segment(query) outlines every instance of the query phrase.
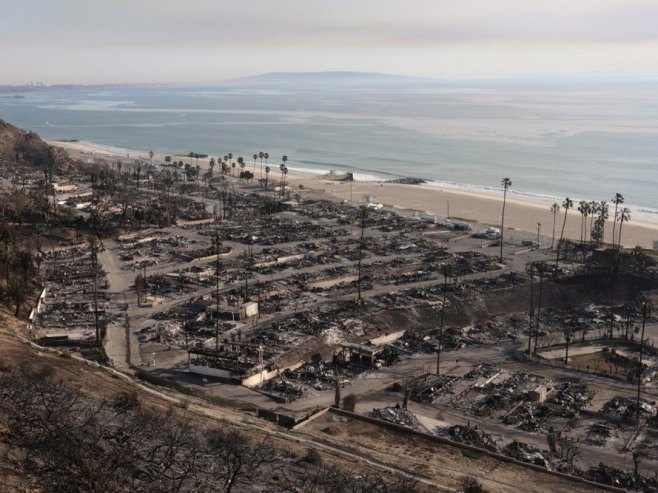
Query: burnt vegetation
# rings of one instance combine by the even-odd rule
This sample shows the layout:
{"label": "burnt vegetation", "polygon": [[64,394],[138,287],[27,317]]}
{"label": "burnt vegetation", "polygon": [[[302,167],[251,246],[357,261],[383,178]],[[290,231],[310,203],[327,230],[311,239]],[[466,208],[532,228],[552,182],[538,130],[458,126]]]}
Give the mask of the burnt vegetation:
{"label": "burnt vegetation", "polygon": [[414,480],[388,480],[370,473],[356,475],[324,460],[322,455],[313,449],[301,457],[275,446],[268,436],[257,432],[245,433],[229,427],[206,429],[189,417],[176,412],[173,407],[164,413],[144,407],[136,393],[124,392],[107,401],[97,401],[52,376],[46,367],[5,369],[0,374],[0,447],[3,473],[22,478],[23,484],[45,491],[60,492],[76,491],[103,492],[139,491],[152,492],[212,492],[251,491],[265,487],[270,491],[411,493],[417,491]]}

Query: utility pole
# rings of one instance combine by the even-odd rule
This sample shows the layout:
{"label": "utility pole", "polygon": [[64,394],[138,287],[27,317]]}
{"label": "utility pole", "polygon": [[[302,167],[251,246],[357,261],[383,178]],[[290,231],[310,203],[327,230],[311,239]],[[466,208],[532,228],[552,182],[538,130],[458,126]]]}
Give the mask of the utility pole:
{"label": "utility pole", "polygon": [[530,306],[529,315],[528,338],[528,347],[527,352],[529,356],[531,353],[532,327],[534,311],[534,264],[529,264],[530,286]]}
{"label": "utility pole", "polygon": [[543,284],[543,277],[544,273],[542,265],[538,266],[539,280],[540,284],[539,285],[539,294],[537,310],[536,319],[535,337],[534,346],[534,354],[536,355],[537,351],[538,341],[539,328],[541,307]]}
{"label": "utility pole", "polygon": [[649,311],[649,307],[648,302],[644,301],[641,308],[642,318],[642,326],[640,342],[639,364],[638,375],[637,391],[636,412],[636,418],[637,426],[639,429],[640,423],[640,400],[643,366],[642,360],[643,358],[644,334],[646,321]]}
{"label": "utility pole", "polygon": [[216,249],[216,273],[215,277],[216,283],[216,290],[215,294],[216,300],[215,325],[215,340],[216,338],[215,350],[218,351],[219,347],[219,287],[220,265],[220,234],[218,229],[216,229],[215,234],[214,241],[214,245]]}
{"label": "utility pole", "polygon": [[366,206],[361,206],[361,234],[359,251],[358,264],[358,297],[357,299],[360,303],[361,299],[362,264],[362,260],[364,245],[364,234],[365,226],[366,210]]}
{"label": "utility pole", "polygon": [[450,269],[448,265],[444,265],[443,270],[444,280],[443,293],[442,306],[440,322],[439,334],[439,338],[437,352],[437,366],[436,371],[437,377],[440,373],[440,358],[442,346],[442,338],[444,325],[445,311],[446,307],[447,287],[447,282]]}

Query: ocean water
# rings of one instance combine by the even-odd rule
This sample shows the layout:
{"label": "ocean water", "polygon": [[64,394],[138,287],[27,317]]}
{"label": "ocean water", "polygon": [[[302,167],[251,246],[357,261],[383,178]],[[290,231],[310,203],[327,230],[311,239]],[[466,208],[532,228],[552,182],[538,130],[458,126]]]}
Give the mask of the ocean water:
{"label": "ocean water", "polygon": [[0,118],[49,139],[75,139],[131,149],[173,153],[201,152],[220,157],[230,152],[248,159],[255,151],[268,151],[271,165],[278,166],[281,155],[288,155],[290,168],[351,171],[359,176],[387,178],[409,176],[434,181],[438,185],[485,191],[498,188],[502,177],[512,178],[513,192],[521,198],[550,201],[571,197],[576,200],[609,200],[619,191],[633,210],[633,218],[658,221],[658,89],[644,87],[604,89],[517,87],[452,87],[310,90],[247,88],[220,86],[175,87],[171,86],[88,88],[47,88],[25,92],[23,98],[14,98],[12,93],[0,93]]}

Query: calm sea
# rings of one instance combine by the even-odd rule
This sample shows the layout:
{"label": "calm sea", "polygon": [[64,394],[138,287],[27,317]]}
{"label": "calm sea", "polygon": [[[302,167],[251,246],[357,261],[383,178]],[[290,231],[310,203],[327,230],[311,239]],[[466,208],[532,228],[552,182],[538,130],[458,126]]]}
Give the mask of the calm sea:
{"label": "calm sea", "polygon": [[277,166],[283,153],[289,156],[289,166],[308,169],[353,171],[363,176],[412,176],[451,185],[482,190],[499,187],[501,177],[510,176],[515,193],[540,200],[564,199],[610,200],[616,191],[624,194],[637,219],[658,218],[658,91],[647,87],[624,90],[545,89],[512,87],[486,88],[456,87],[384,90],[270,90],[229,87],[124,87],[115,88],[51,88],[25,92],[23,99],[0,93],[0,118],[50,139],[75,139],[132,149],[174,153],[201,152],[217,156],[229,153],[247,158],[260,150],[270,153],[270,163]]}

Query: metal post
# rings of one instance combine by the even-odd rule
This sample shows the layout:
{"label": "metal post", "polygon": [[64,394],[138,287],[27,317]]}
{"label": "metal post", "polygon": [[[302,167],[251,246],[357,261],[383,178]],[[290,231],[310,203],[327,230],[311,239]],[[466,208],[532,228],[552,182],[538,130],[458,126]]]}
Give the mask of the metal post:
{"label": "metal post", "polygon": [[649,310],[648,302],[644,302],[641,309],[642,311],[642,326],[640,342],[639,366],[638,373],[637,393],[636,410],[636,420],[638,428],[640,423],[640,400],[643,365],[642,361],[643,357],[644,335],[646,320]]}

